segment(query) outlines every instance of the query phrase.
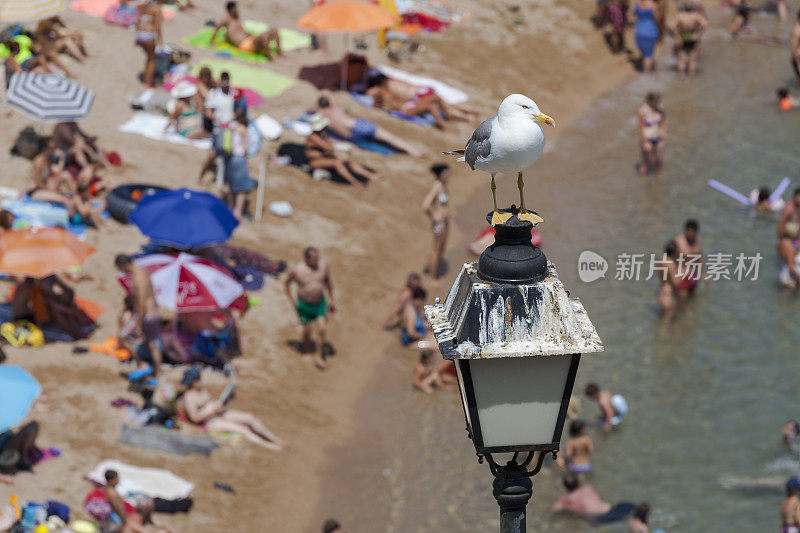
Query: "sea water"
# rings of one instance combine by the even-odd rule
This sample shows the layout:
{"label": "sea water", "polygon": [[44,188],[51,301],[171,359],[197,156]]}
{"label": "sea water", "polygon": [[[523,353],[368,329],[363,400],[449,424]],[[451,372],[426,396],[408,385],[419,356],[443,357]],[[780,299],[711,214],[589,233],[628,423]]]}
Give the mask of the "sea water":
{"label": "sea water", "polygon": [[[544,249],[573,296],[581,298],[606,347],[605,353],[583,357],[575,389],[577,396],[590,379],[626,397],[631,409],[620,428],[607,436],[594,427],[589,430],[596,447],[590,481],[606,501],[649,501],[653,508],[652,525],[671,531],[767,531],[779,528],[780,489],[743,490],[726,488],[725,479],[797,474],[797,457],[781,448],[779,431],[786,420],[800,416],[800,295],[783,290],[777,283],[775,217],[758,216],[705,184],[712,177],[746,194],[760,185],[775,187],[784,175],[793,178],[791,189],[800,186],[800,112],[779,113],[773,93],[786,84],[799,93],[790,67],[788,48],[733,41],[721,27],[728,26],[730,15],[717,15],[702,44],[700,71],[695,79],[677,78],[672,57],[661,57],[656,76],[642,76],[599,99],[550,146],[546,156],[527,173],[529,202],[543,215]],[[498,508],[491,494],[491,476],[487,464],[479,465],[465,433],[463,415],[455,390],[416,401],[417,409],[397,409],[390,414],[409,432],[398,435],[389,469],[389,531],[495,531],[498,526]],[[661,324],[656,310],[657,280],[614,280],[617,254],[660,254],[666,241],[678,235],[688,217],[699,219],[705,253],[763,255],[757,280],[715,282],[701,288],[671,325]],[[636,175],[638,152],[636,112],[647,91],[662,91],[669,129],[663,173],[643,177]],[[530,531],[591,531],[597,528],[571,518],[549,518],[548,508],[561,493],[560,469],[552,465],[534,479],[534,498],[527,511]],[[577,276],[578,255],[585,250],[595,251],[610,263],[606,278],[584,284]],[[472,208],[458,215],[487,211],[486,191],[479,191]],[[596,406],[583,397],[582,419],[593,420],[598,415]],[[774,32],[773,21],[755,16],[758,28]],[[604,531],[626,531],[624,523],[599,528]],[[786,37],[789,26],[778,29]]]}

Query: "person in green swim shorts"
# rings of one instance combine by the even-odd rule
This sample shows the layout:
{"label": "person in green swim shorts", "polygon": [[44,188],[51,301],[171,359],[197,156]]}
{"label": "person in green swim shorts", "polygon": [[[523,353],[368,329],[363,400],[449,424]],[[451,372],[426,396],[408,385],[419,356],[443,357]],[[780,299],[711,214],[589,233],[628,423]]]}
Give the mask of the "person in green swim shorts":
{"label": "person in green swim shorts", "polygon": [[[328,264],[320,258],[320,253],[316,248],[310,247],[304,251],[304,261],[297,263],[289,272],[285,282],[285,290],[292,304],[295,308],[303,328],[303,335],[302,340],[304,357],[312,359],[319,369],[325,369],[327,364],[323,355],[323,348],[326,341],[327,315],[328,311],[334,312],[332,283]],[[312,335],[315,337],[312,344]],[[313,356],[309,353],[313,351]]]}

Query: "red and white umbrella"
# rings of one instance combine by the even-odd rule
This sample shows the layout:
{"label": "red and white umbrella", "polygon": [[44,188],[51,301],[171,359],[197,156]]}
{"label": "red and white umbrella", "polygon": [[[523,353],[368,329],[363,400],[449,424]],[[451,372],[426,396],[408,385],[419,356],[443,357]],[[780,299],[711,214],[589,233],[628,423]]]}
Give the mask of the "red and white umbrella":
{"label": "red and white umbrella", "polygon": [[[211,261],[186,253],[177,255],[157,254],[146,255],[134,261],[137,266],[147,269],[150,275],[158,306],[181,312],[204,311],[233,308],[245,311],[248,305],[247,298],[240,282],[224,267]],[[130,276],[121,275],[120,282],[126,290],[130,291]]]}

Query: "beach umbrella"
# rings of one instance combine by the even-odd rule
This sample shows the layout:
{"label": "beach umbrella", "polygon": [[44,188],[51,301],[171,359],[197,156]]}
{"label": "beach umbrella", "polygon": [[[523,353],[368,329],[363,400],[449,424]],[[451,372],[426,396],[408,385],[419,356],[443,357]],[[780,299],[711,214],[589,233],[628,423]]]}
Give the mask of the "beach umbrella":
{"label": "beach umbrella", "polygon": [[95,248],[85,243],[61,227],[44,228],[7,231],[0,235],[0,273],[38,278],[43,278],[53,274],[73,268],[82,266],[87,258],[95,252]]}
{"label": "beach umbrella", "polygon": [[374,4],[352,0],[341,0],[334,2],[325,2],[316,6],[301,16],[296,25],[300,28],[322,33],[358,33],[369,32],[392,27],[399,21],[398,15],[386,9]]}
{"label": "beach umbrella", "polygon": [[156,242],[182,248],[190,248],[226,242],[239,223],[230,209],[217,197],[208,193],[183,188],[176,190],[166,191],[144,198],[129,216],[129,221],[137,226],[142,233]]}
{"label": "beach umbrella", "polygon": [[[215,262],[186,253],[176,255],[164,254],[150,254],[136,259],[134,264],[149,271],[157,304],[162,307],[180,312],[201,311],[209,311],[232,308],[244,311],[248,305],[247,298],[241,283],[224,267]],[[119,279],[124,288],[129,291],[131,287],[130,277],[123,274]]]}
{"label": "beach umbrella", "polygon": [[94,99],[94,93],[72,80],[56,74],[41,74],[25,72],[13,74],[7,93],[7,103],[40,120],[70,121],[82,118],[88,114]]}
{"label": "beach umbrella", "polygon": [[[334,2],[325,2],[317,5],[300,17],[296,24],[297,27],[319,33],[340,33],[345,34],[345,49],[349,48],[347,44],[347,34],[356,33],[364,33],[394,27],[400,20],[399,15],[377,5],[353,0],[342,0]],[[346,89],[347,85],[346,77],[347,73],[345,62],[342,61],[342,89]]]}
{"label": "beach umbrella", "polygon": [[27,371],[15,365],[5,365],[0,365],[0,433],[12,428],[24,420],[31,408],[34,402],[41,392],[41,386]]}
{"label": "beach umbrella", "polygon": [[24,22],[35,21],[57,15],[67,7],[67,0],[0,0],[0,22]]}

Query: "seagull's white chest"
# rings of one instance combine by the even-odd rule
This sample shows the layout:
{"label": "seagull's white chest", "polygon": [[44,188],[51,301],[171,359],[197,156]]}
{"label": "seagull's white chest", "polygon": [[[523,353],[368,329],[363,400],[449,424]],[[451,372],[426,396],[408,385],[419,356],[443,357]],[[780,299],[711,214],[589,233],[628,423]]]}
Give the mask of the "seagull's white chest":
{"label": "seagull's white chest", "polygon": [[545,144],[545,138],[542,128],[527,116],[505,120],[497,120],[493,124],[490,140],[491,146],[491,155],[487,158],[481,158],[476,161],[475,169],[487,172],[508,173],[515,173],[522,172],[533,164],[542,155]]}

